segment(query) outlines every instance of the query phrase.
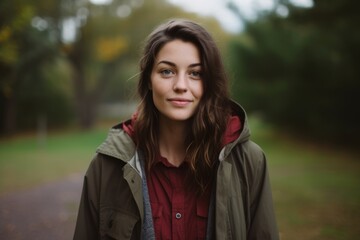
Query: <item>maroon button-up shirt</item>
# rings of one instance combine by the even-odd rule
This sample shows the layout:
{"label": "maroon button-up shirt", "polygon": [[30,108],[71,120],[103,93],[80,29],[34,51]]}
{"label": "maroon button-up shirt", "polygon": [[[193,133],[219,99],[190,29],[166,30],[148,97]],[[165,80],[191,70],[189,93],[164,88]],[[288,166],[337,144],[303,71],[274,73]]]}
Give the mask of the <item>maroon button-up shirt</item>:
{"label": "maroon button-up shirt", "polygon": [[200,198],[186,187],[185,182],[185,177],[189,168],[188,163],[184,162],[181,166],[176,167],[171,164],[165,158],[160,157],[159,162],[155,164],[151,171],[147,177],[147,181],[152,212],[156,239],[169,239],[177,240],[200,239],[205,239],[206,231],[207,216],[210,196],[210,192],[208,189]]}

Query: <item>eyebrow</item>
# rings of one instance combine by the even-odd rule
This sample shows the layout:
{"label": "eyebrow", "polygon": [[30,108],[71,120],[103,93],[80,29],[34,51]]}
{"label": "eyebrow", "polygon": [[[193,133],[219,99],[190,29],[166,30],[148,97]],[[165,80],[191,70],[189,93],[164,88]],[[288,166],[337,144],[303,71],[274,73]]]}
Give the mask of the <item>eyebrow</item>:
{"label": "eyebrow", "polygon": [[[176,64],[172,62],[164,60],[163,60],[159,62],[155,65],[158,65],[162,63],[165,64],[175,67],[176,67]],[[192,64],[191,64],[187,67],[192,67],[201,66],[201,63],[194,63]]]}

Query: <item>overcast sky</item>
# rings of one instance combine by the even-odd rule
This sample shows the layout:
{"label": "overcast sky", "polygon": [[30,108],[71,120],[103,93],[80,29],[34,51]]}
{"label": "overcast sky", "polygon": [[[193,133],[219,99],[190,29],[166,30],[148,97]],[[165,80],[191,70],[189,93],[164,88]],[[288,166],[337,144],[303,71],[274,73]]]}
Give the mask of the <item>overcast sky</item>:
{"label": "overcast sky", "polygon": [[[171,3],[179,6],[188,11],[197,13],[201,15],[209,16],[213,16],[218,19],[222,26],[227,30],[231,32],[236,32],[242,30],[243,26],[242,22],[226,7],[227,0],[166,0]],[[248,19],[252,19],[256,16],[256,12],[260,10],[271,10],[274,6],[274,0],[232,0],[239,8],[244,17]],[[313,0],[289,0],[294,4],[298,6],[305,7],[311,7],[313,4]],[[107,4],[112,2],[112,0],[89,0],[95,4]],[[287,16],[287,9],[283,7],[282,9],[281,7],[276,10],[280,15]],[[141,2],[145,0],[133,0],[133,2]]]}

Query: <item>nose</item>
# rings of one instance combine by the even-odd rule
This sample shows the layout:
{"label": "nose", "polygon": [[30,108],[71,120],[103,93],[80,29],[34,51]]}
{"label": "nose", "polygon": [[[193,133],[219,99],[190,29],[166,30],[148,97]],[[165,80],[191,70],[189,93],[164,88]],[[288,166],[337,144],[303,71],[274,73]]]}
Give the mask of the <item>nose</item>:
{"label": "nose", "polygon": [[187,76],[184,72],[184,74],[178,74],[175,79],[174,81],[173,90],[176,92],[186,92],[188,90],[187,81]]}

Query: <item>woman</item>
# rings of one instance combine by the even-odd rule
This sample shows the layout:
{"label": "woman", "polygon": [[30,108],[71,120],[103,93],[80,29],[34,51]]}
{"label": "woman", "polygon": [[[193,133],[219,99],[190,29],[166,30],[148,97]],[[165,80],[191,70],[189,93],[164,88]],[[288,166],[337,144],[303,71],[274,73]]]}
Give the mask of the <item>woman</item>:
{"label": "woman", "polygon": [[218,49],[213,39],[205,29],[194,22],[183,20],[172,20],[156,28],[149,36],[140,65],[141,72],[138,87],[141,102],[133,118],[112,128],[106,140],[99,148],[85,176],[82,196],[78,216],[74,239],[260,239],[279,239],[275,219],[265,156],[260,148],[248,139],[250,135],[245,112],[239,105],[229,99],[227,88],[227,80]]}

